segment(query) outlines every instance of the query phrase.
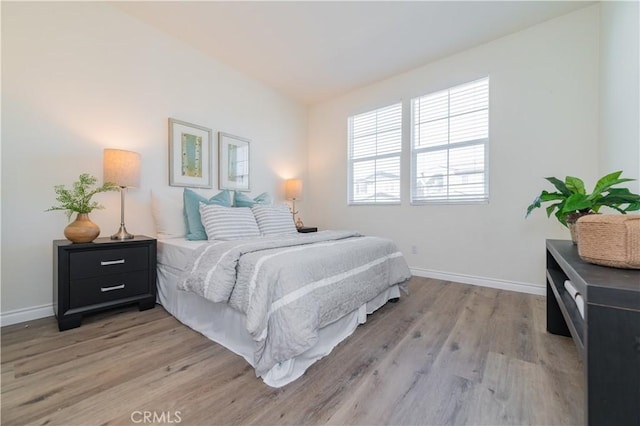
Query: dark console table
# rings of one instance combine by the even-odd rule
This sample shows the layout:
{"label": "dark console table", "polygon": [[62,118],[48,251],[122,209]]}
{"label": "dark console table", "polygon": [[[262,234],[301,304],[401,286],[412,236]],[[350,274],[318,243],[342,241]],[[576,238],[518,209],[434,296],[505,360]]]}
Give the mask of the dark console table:
{"label": "dark console table", "polygon": [[[571,241],[557,240],[547,240],[547,332],[572,337],[583,360],[585,379],[585,423],[593,425],[640,425],[640,270],[619,269],[595,265],[585,262],[580,258],[576,247]],[[571,296],[564,288],[564,281],[569,279],[585,301],[583,320]]]}

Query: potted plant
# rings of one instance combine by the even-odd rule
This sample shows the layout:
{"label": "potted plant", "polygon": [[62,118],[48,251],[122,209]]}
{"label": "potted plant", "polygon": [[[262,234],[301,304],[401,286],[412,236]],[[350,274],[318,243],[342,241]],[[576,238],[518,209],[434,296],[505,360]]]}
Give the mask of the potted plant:
{"label": "potted plant", "polygon": [[598,180],[592,192],[587,195],[584,183],[581,179],[567,175],[564,181],[551,177],[544,178],[556,187],[557,192],[550,192],[543,190],[527,208],[526,218],[536,208],[541,207],[542,203],[551,202],[546,208],[548,218],[555,210],[555,215],[559,222],[570,228],[572,240],[576,244],[575,223],[580,217],[589,214],[598,213],[601,207],[606,206],[624,214],[630,211],[640,210],[640,195],[632,193],[626,188],[614,188],[614,186],[625,182],[634,181],[634,179],[620,178],[622,171],[618,171],[606,175]]}
{"label": "potted plant", "polygon": [[74,243],[91,242],[99,235],[100,231],[99,227],[89,219],[88,214],[95,209],[105,208],[95,201],[90,201],[94,194],[120,189],[112,183],[104,183],[102,186],[94,187],[98,179],[88,174],[84,173],[79,176],[79,180],[73,183],[72,189],[68,189],[63,185],[55,185],[54,189],[57,196],[56,200],[59,204],[48,209],[45,211],[61,210],[65,210],[69,221],[72,214],[77,213],[76,219],[65,228],[64,233],[65,237]]}

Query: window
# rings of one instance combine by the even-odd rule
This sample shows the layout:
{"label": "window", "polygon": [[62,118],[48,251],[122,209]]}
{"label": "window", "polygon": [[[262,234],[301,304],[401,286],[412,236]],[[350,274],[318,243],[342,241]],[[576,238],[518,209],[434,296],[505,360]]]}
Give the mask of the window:
{"label": "window", "polygon": [[412,115],[412,156],[411,203],[416,204],[432,202],[488,202],[488,161],[489,77],[411,100]]}
{"label": "window", "polygon": [[402,103],[397,104],[349,117],[348,123],[349,157],[349,191],[348,200],[349,204],[395,204],[400,203],[400,168],[402,145]]}

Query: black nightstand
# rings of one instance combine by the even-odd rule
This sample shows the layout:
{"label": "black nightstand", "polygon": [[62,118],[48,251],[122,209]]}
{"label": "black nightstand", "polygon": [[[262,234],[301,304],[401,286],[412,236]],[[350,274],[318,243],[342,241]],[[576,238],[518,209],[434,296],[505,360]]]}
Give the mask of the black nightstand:
{"label": "black nightstand", "polygon": [[155,305],[156,297],[156,262],[157,240],[144,236],[137,236],[132,239],[123,241],[99,238],[90,243],[72,243],[67,240],[54,240],[53,245],[53,278],[54,308],[60,331],[80,326],[84,314],[129,304],[138,304],[140,310],[152,309]]}
{"label": "black nightstand", "polygon": [[308,233],[317,232],[318,228],[316,227],[301,227],[296,229],[299,231],[297,232],[302,233]]}

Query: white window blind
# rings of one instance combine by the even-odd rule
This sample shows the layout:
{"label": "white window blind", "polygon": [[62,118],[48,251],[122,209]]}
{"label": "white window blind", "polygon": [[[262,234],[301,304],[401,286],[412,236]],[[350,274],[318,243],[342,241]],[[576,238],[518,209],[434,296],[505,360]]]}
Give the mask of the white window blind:
{"label": "white window blind", "polygon": [[416,204],[432,202],[488,202],[488,175],[489,109],[489,77],[421,97],[412,99],[412,160],[411,203]]}
{"label": "white window blind", "polygon": [[348,121],[349,159],[349,190],[348,200],[349,204],[387,204],[400,203],[400,159],[402,148],[402,103],[392,105],[350,117]]}

